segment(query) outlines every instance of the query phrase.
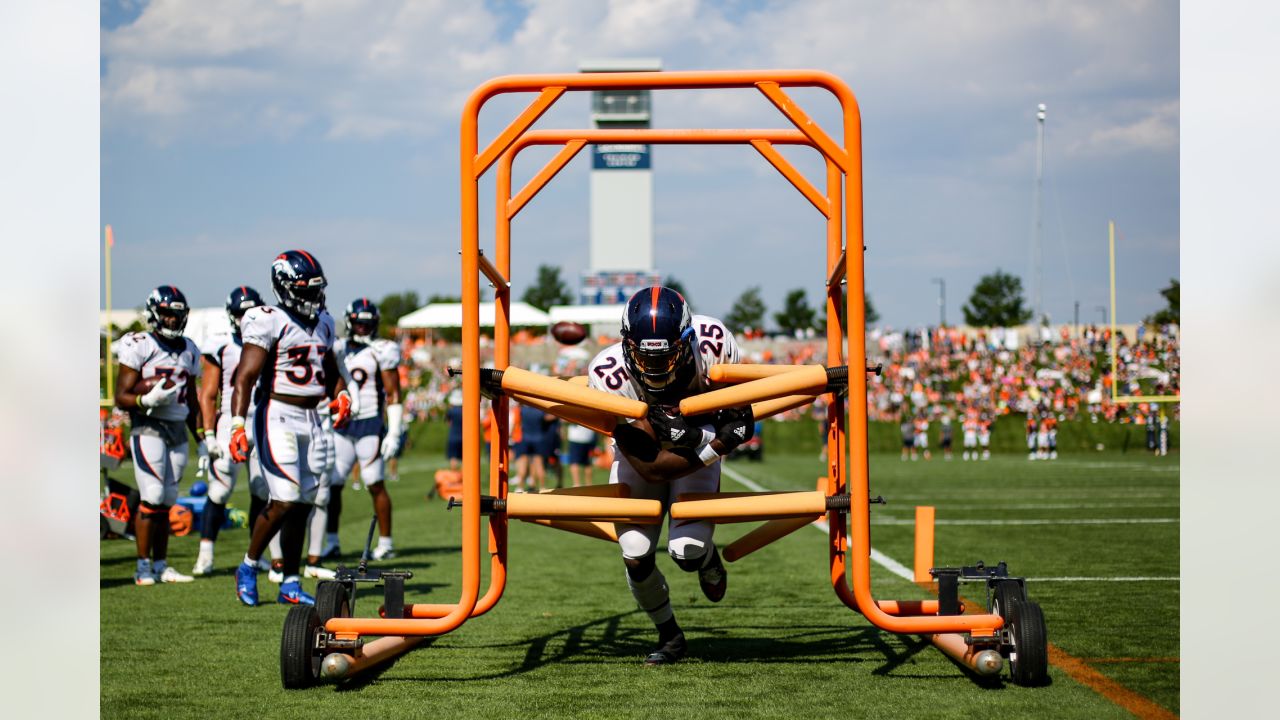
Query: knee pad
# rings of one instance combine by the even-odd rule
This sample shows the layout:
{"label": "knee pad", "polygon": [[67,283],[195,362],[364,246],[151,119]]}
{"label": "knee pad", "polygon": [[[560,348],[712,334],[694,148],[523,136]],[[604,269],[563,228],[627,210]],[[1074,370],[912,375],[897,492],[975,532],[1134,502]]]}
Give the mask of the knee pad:
{"label": "knee pad", "polygon": [[[208,483],[208,488],[207,497],[210,502],[220,505],[225,505],[232,492],[232,487],[227,481],[230,477],[229,467],[227,468],[219,468],[217,473],[222,479],[214,479]],[[222,463],[221,458],[214,463]]]}
{"label": "knee pad", "polygon": [[637,531],[625,531],[619,535],[618,540],[624,559],[639,559],[652,556],[655,549],[653,544],[643,532]]}
{"label": "knee pad", "polygon": [[675,563],[680,569],[686,572],[693,572],[698,570],[701,566],[703,558],[702,556],[695,558],[679,558],[672,556]]}
{"label": "knee pad", "polygon": [[685,571],[695,570],[699,567],[711,544],[709,539],[703,540],[693,537],[668,538],[668,551],[674,562]]}
{"label": "knee pad", "polygon": [[656,568],[656,560],[655,556],[651,554],[640,558],[623,558],[625,563],[628,576],[635,582],[641,582],[651,575]]}

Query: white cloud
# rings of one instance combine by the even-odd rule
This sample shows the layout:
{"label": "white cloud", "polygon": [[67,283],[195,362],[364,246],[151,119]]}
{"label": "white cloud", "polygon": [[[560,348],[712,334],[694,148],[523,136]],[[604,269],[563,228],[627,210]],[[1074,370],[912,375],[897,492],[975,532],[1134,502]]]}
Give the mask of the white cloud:
{"label": "white cloud", "polygon": [[1158,105],[1137,119],[1097,128],[1090,133],[1087,139],[1074,145],[1071,150],[1088,153],[1103,153],[1141,150],[1161,152],[1177,150],[1179,142],[1179,103],[1175,101]]}

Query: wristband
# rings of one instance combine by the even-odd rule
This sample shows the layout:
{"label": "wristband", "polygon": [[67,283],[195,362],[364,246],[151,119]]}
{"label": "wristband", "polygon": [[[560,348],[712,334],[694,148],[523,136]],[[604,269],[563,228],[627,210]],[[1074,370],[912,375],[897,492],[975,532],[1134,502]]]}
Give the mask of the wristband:
{"label": "wristband", "polygon": [[698,453],[698,458],[703,462],[704,466],[708,466],[717,461],[721,458],[720,454],[715,451],[708,442],[702,446]]}

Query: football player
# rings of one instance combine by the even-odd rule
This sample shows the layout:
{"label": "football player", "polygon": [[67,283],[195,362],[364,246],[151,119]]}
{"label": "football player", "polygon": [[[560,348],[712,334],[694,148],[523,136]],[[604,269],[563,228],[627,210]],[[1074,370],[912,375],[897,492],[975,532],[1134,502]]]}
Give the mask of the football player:
{"label": "football player", "polygon": [[[620,424],[613,434],[618,451],[609,482],[628,485],[631,498],[660,499],[665,507],[681,493],[719,491],[720,460],[754,435],[754,419],[749,408],[721,411],[705,417],[682,417],[677,407],[681,399],[711,389],[708,371],[712,365],[739,362],[739,351],[733,334],[717,319],[692,313],[684,298],[672,289],[656,286],[638,291],[627,303],[622,321],[622,341],[600,351],[588,366],[589,387],[650,404],[648,418]],[[686,652],[686,639],[674,616],[665,577],[655,564],[661,525],[615,524],[626,570],[627,582],[636,601],[658,628],[658,647],[644,659],[647,665],[661,665],[679,661]],[[727,572],[712,539],[714,526],[710,521],[670,522],[668,529],[668,552],[680,570],[697,572],[702,593],[713,602],[721,601],[726,591]]]}
{"label": "football player", "polygon": [[[207,502],[202,518],[201,538],[197,560],[192,571],[194,575],[210,575],[213,570],[214,547],[225,516],[226,504],[235,486],[242,467],[247,467],[251,493],[249,523],[251,528],[270,497],[254,449],[248,463],[232,462],[226,449],[230,441],[232,384],[240,358],[243,345],[240,329],[242,317],[249,308],[265,305],[259,293],[248,286],[238,286],[231,291],[225,304],[232,334],[215,336],[203,351],[202,374],[199,397],[203,426],[202,434],[207,453],[198,461],[209,476]],[[271,542],[272,558],[279,558],[280,551],[278,536]],[[252,398],[247,418],[254,416]]]}
{"label": "football player", "polygon": [[158,583],[190,582],[194,579],[167,565],[167,551],[170,529],[169,510],[178,498],[178,484],[188,460],[188,446],[183,423],[204,447],[197,429],[198,410],[195,383],[201,372],[199,351],[195,343],[183,335],[190,308],[183,293],[174,286],[164,285],[153,290],[147,298],[145,310],[150,332],[126,334],[121,340],[119,367],[114,398],[116,406],[130,411],[131,443],[136,484],[141,497],[138,520],[135,525],[137,560],[134,578],[136,585],[149,586]]}
{"label": "football player", "polygon": [[[327,508],[318,508],[311,522],[308,567],[317,568],[320,558],[340,555],[338,527],[342,505],[342,489],[358,460],[360,468],[360,480],[370,493],[380,531],[377,547],[370,553],[373,559],[380,560],[394,557],[392,537],[392,502],[384,483],[384,460],[394,457],[399,449],[404,416],[399,379],[400,347],[393,340],[376,338],[380,317],[376,305],[365,297],[352,302],[346,309],[347,338],[335,342],[335,354],[345,366],[355,384],[352,392],[358,395],[360,411],[347,426],[335,433],[336,460],[329,476],[330,494]],[[387,417],[384,425],[383,408]]]}
{"label": "football player", "polygon": [[233,462],[247,461],[250,445],[245,425],[252,392],[257,384],[253,437],[271,498],[253,527],[249,548],[236,573],[236,593],[241,602],[252,607],[258,603],[257,580],[258,562],[272,535],[281,531],[283,575],[277,602],[289,604],[314,604],[314,598],[302,590],[299,572],[306,526],[312,507],[327,505],[328,471],[334,462],[333,427],[342,427],[359,408],[357,395],[347,391],[351,379],[332,351],[336,333],[332,316],[324,309],[325,274],[317,260],[304,250],[289,250],[276,257],[271,266],[271,281],[278,305],[250,308],[241,320],[242,351],[232,390],[229,453]]}

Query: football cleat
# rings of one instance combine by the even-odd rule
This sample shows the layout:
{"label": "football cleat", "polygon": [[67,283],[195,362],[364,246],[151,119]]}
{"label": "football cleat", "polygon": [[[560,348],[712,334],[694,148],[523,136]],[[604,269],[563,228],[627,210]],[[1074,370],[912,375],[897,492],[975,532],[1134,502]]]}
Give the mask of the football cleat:
{"label": "football cleat", "polygon": [[334,580],[336,577],[336,571],[317,565],[307,565],[304,570],[304,577],[312,578],[320,580]]}
{"label": "football cleat", "polygon": [[276,584],[280,584],[284,582],[283,561],[273,560],[270,565],[268,576],[269,581]]}
{"label": "football cleat", "polygon": [[686,655],[687,645],[684,634],[682,632],[675,635],[650,653],[644,660],[645,666],[656,666],[672,664],[680,660]]}
{"label": "football cleat", "polygon": [[194,577],[187,575],[181,573],[171,566],[166,566],[157,578],[160,583],[186,583],[194,581]]}
{"label": "football cleat", "polygon": [[699,585],[704,595],[712,602],[718,602],[724,597],[727,586],[727,571],[719,554],[713,550],[715,554],[711,562],[698,570]]}
{"label": "football cleat", "polygon": [[302,590],[300,582],[296,581],[291,581],[281,585],[279,594],[276,601],[281,604],[304,605],[314,605],[316,601],[314,597]]}
{"label": "football cleat", "polygon": [[236,593],[239,600],[246,605],[252,607],[258,605],[257,572],[256,567],[242,562],[236,572]]}
{"label": "football cleat", "polygon": [[212,574],[214,569],[212,555],[199,555],[192,571],[192,575],[197,576],[207,576]]}
{"label": "football cleat", "polygon": [[382,560],[396,558],[396,553],[392,547],[388,547],[378,546],[371,553],[371,558],[374,560]]}

